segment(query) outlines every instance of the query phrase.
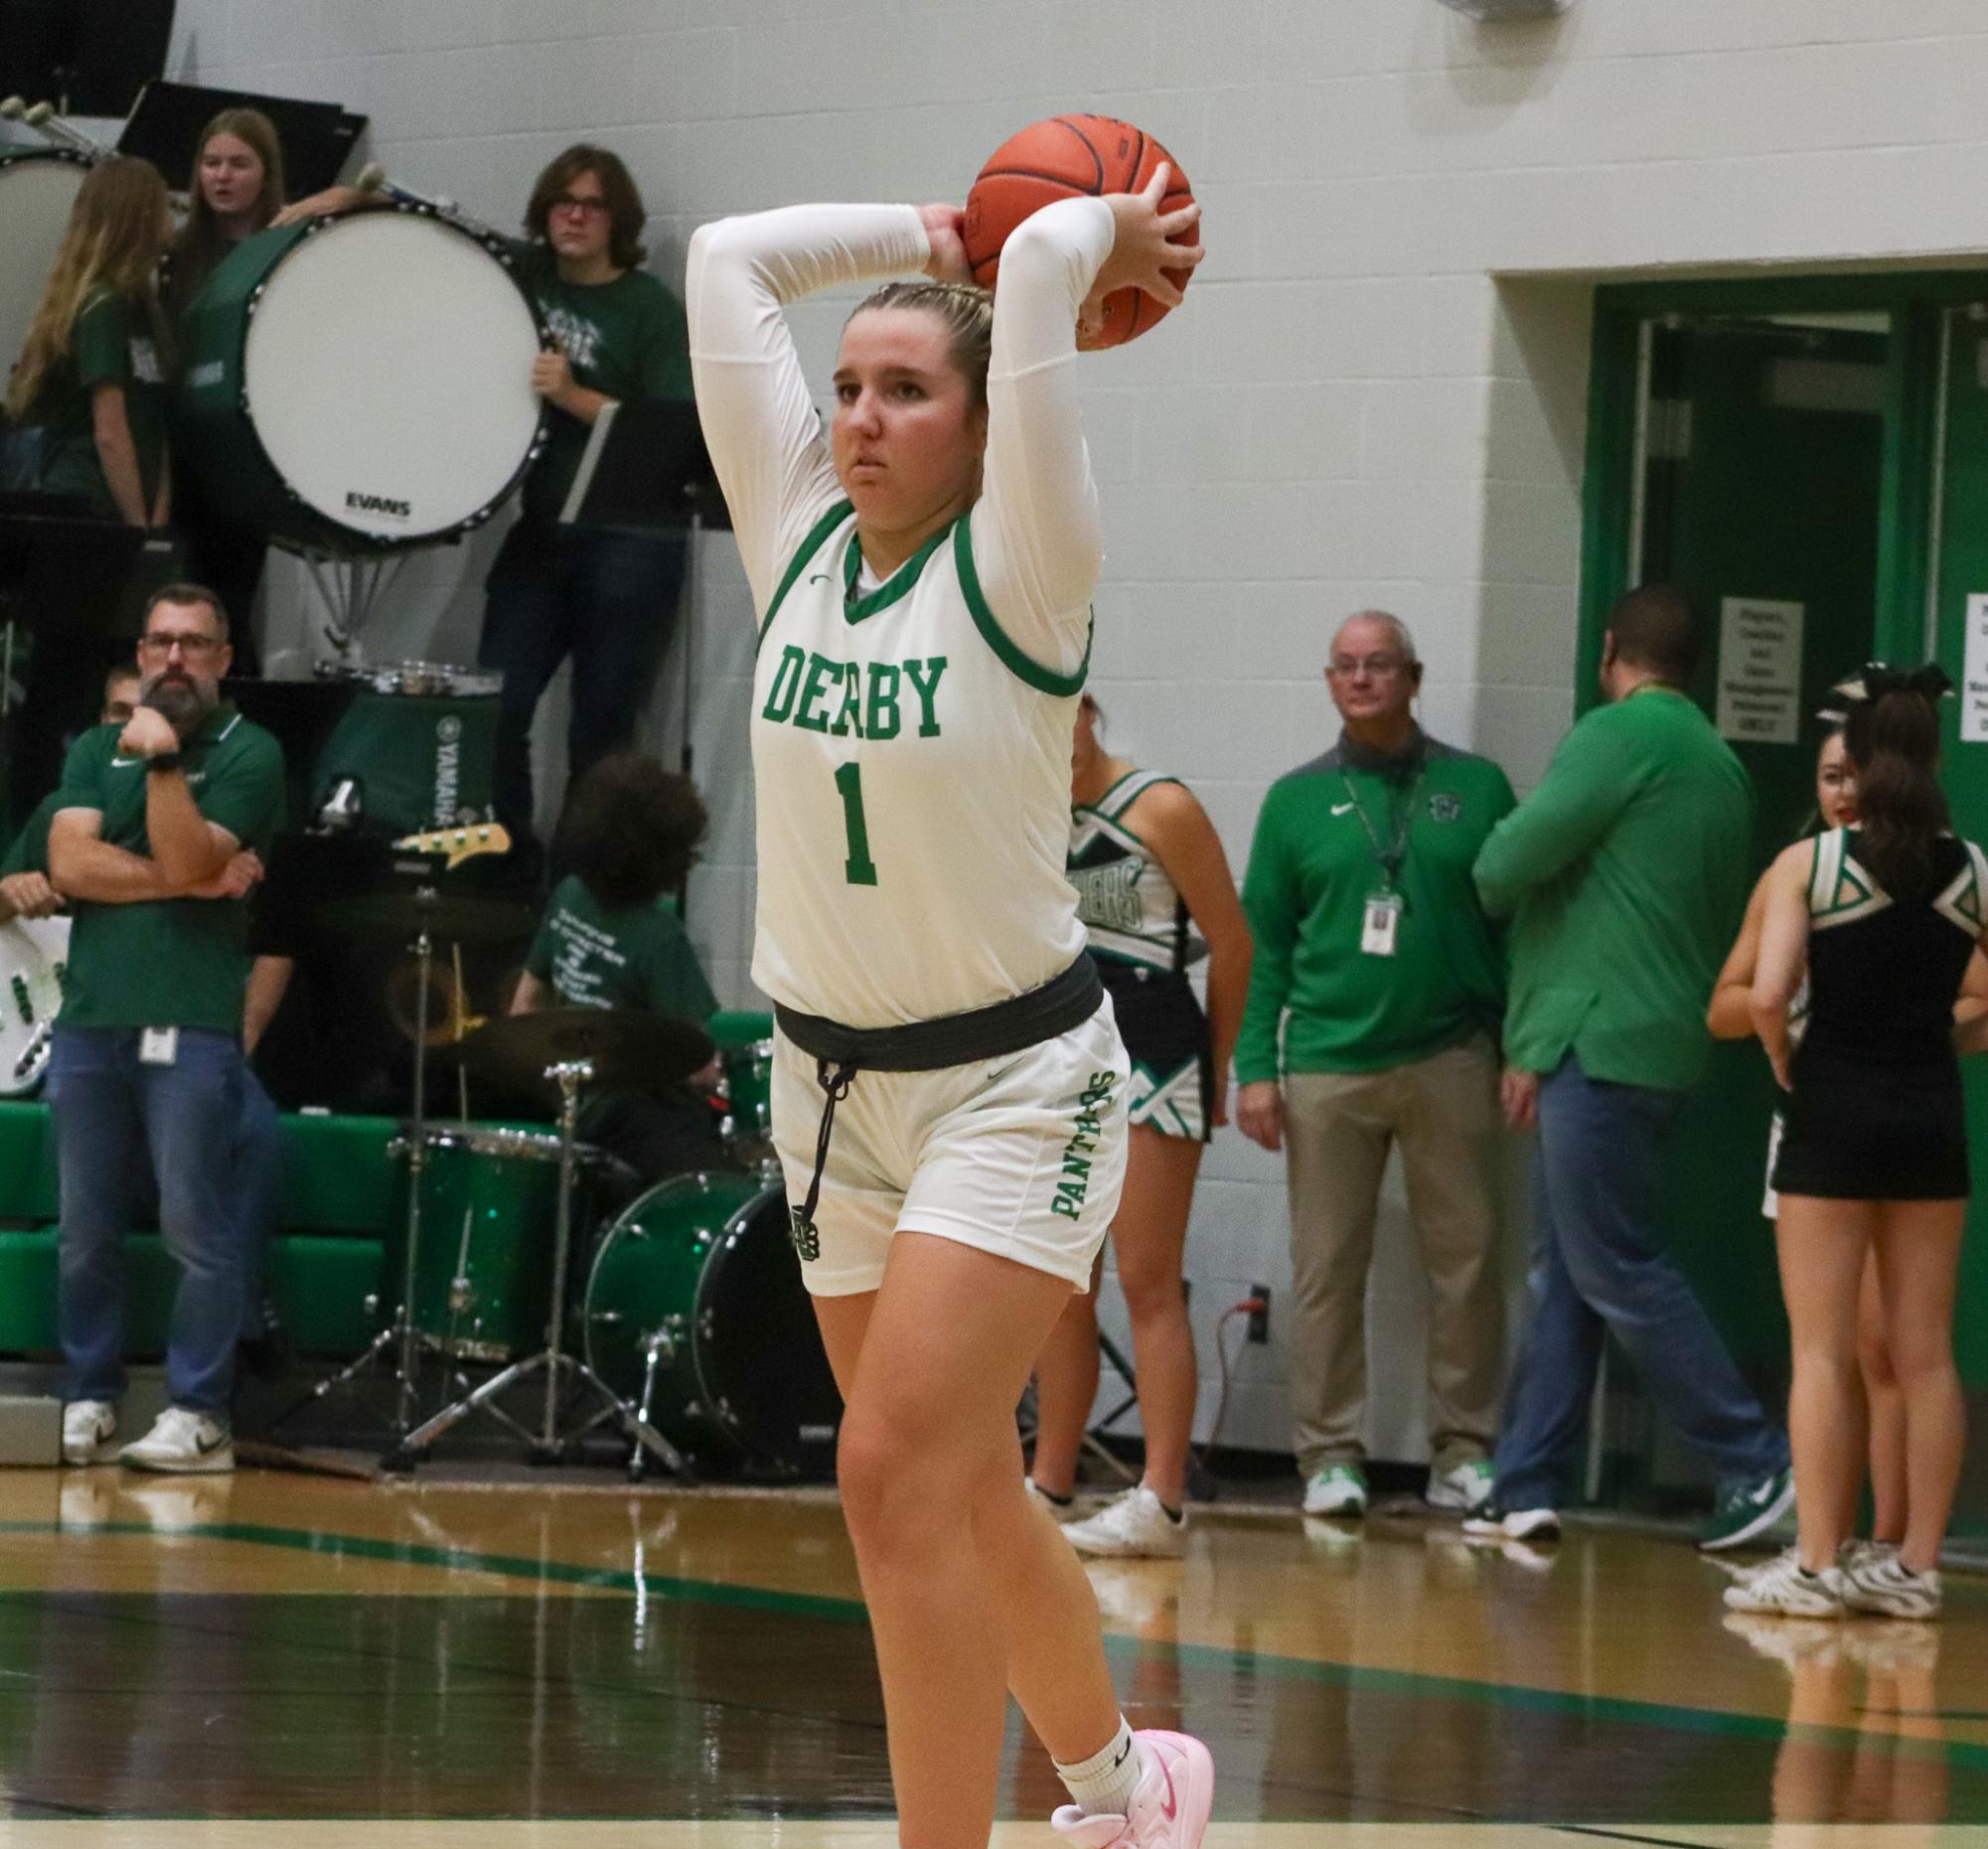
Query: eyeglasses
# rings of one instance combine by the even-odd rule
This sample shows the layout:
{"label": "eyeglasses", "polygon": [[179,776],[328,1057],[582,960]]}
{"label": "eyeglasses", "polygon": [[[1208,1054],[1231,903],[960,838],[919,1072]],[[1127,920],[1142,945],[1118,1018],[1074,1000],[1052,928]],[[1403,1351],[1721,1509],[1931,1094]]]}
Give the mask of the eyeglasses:
{"label": "eyeglasses", "polygon": [[547,213],[567,212],[583,216],[606,215],[610,209],[607,201],[601,196],[576,196],[569,194],[559,194],[551,197],[547,203]]}
{"label": "eyeglasses", "polygon": [[1387,679],[1405,672],[1409,665],[1400,657],[1389,655],[1371,655],[1359,658],[1334,657],[1329,661],[1327,672],[1336,678],[1349,679],[1363,672],[1372,679]]}
{"label": "eyeglasses", "polygon": [[178,632],[156,633],[143,635],[137,644],[140,653],[157,658],[167,657],[177,645],[188,660],[202,660],[211,656],[223,646],[219,638],[205,635]]}

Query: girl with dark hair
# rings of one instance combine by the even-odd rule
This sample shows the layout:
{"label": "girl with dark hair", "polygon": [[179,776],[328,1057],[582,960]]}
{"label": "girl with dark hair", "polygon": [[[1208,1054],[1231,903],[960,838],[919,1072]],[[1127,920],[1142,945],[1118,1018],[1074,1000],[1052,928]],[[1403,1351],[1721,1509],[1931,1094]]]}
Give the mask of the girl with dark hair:
{"label": "girl with dark hair", "polygon": [[[220,263],[249,237],[268,228],[286,203],[283,156],[275,125],[265,113],[251,108],[229,108],[211,118],[199,137],[189,188],[190,209],[168,255],[163,299],[176,328]],[[229,511],[201,490],[198,470],[183,468],[175,522],[186,539],[189,575],[213,586],[234,618],[234,675],[252,676],[259,672],[251,619],[267,552],[267,536],[230,518]]]}
{"label": "girl with dark hair", "polygon": [[[1250,982],[1251,936],[1219,837],[1198,800],[1175,779],[1137,767],[1104,748],[1099,707],[1088,692],[1080,701],[1073,754],[1071,875],[1092,956],[1111,996],[1133,1068],[1127,1179],[1111,1234],[1132,1326],[1146,1463],[1141,1480],[1088,1519],[1064,1525],[1064,1537],[1082,1554],[1123,1557],[1173,1557],[1184,1549],[1186,1480],[1196,1393],[1195,1354],[1181,1278],[1184,1244],[1203,1149],[1226,1118],[1227,1079]],[[1037,1362],[1037,1430],[1029,1482],[1053,1507],[1070,1504],[1085,1423],[1098,1386],[1099,1350],[1095,1278],[1091,1291],[1072,1297]],[[1185,974],[1204,948],[1210,956],[1205,1013]]]}
{"label": "girl with dark hair", "polygon": [[[547,441],[522,484],[521,517],[508,534],[487,578],[479,665],[503,672],[495,753],[493,803],[527,866],[538,862],[529,739],[537,703],[562,661],[573,659],[568,747],[569,780],[576,781],[600,756],[628,747],[672,634],[687,555],[686,541],[560,523],[593,424],[610,405],[634,399],[689,399],[689,373],[682,305],[661,280],[641,269],[646,209],[624,162],[609,149],[581,142],[553,157],[535,182],[524,221],[530,236],[509,246],[520,282],[535,302],[553,343],[535,363],[532,384],[548,408]],[[384,205],[381,195],[337,186],[292,207],[283,218]]]}
{"label": "girl with dark hair", "polygon": [[[1845,724],[1844,745],[1856,773],[1859,820],[1787,848],[1768,870],[1751,1002],[1754,1022],[1789,1102],[1771,1180],[1778,1195],[1777,1242],[1794,1354],[1790,1411],[1799,1530],[1796,1550],[1726,1593],[1735,1610],[1827,1617],[1849,1610],[1924,1619],[1940,1611],[1938,1557],[1960,1469],[1965,1424],[1951,1341],[1953,1301],[1970,1174],[1954,1030],[1954,1005],[1988,919],[1988,855],[1952,835],[1938,778],[1939,730],[1934,701],[1948,684],[1936,668],[1909,676],[1868,669]],[[1867,1257],[1875,1259],[1886,1331],[1905,1409],[1906,1521],[1898,1552],[1856,1555],[1839,1565],[1863,1462],[1841,1439],[1858,1424],[1854,1392],[1859,1292]],[[1810,1009],[1797,1049],[1790,1021],[1806,973]]]}
{"label": "girl with dark hair", "polygon": [[[645,754],[624,751],[599,759],[571,788],[557,834],[555,859],[572,871],[554,888],[509,1009],[514,1015],[557,1005],[596,1006],[650,1013],[701,1027],[717,1005],[687,933],[667,895],[682,884],[707,829],[707,813],[693,784]],[[579,1126],[583,1139],[625,1159],[648,1183],[675,1172],[728,1166],[713,1112],[703,1099],[718,1077],[715,1062],[701,1073],[646,1091],[589,1095]]]}

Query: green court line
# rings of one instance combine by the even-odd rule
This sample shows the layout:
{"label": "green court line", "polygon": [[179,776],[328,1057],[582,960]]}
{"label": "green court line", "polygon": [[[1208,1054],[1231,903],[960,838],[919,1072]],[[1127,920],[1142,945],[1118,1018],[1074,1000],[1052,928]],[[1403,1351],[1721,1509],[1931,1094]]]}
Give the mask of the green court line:
{"label": "green court line", "polygon": [[[1896,1757],[1940,1761],[1967,1770],[1988,1772],[1988,1747],[1960,1741],[1927,1741],[1716,1710],[1294,1657],[1192,1642],[1156,1642],[1107,1632],[1107,1650],[1117,1658],[1157,1657],[1221,1673],[1289,1679],[1419,1699],[1449,1699],[1594,1723],[1639,1726],[1774,1744],[1792,1739],[1845,1752],[1879,1747]],[[454,1548],[241,1523],[193,1524],[167,1530],[142,1522],[75,1523],[0,1521],[0,1534],[112,1534],[203,1538],[344,1558],[411,1565],[611,1591],[845,1623],[864,1622],[866,1610],[859,1601],[539,1560]],[[48,1595],[13,1593],[0,1599],[40,1598]]]}

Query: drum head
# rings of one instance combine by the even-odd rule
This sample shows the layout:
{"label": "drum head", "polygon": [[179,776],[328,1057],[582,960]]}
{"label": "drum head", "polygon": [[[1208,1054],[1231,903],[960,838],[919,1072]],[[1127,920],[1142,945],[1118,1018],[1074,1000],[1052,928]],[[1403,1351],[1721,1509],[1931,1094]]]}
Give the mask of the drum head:
{"label": "drum head", "polygon": [[52,270],[76,198],[88,169],[81,160],[54,149],[0,153],[0,247],[6,254],[0,265],[0,350],[10,368],[22,353],[30,324]]}
{"label": "drum head", "polygon": [[539,336],[533,307],[503,264],[476,237],[436,218],[375,211],[324,222],[271,268],[248,323],[242,365],[246,406],[259,442],[288,489],[319,516],[380,543],[445,536],[487,516],[522,472],[536,439],[542,406],[529,384]]}
{"label": "drum head", "polygon": [[807,1476],[832,1480],[842,1406],[789,1236],[789,1215],[783,1189],[771,1188],[755,1196],[734,1216],[705,1262],[694,1322],[697,1370],[707,1400],[747,1458]]}

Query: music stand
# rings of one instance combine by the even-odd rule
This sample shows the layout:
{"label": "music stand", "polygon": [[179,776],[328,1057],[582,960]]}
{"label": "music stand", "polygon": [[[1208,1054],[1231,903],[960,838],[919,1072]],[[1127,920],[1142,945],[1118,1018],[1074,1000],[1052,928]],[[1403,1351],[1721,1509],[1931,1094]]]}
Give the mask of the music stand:
{"label": "music stand", "polygon": [[145,84],[118,141],[118,152],[148,159],[176,184],[191,171],[198,154],[201,131],[216,114],[228,108],[253,108],[267,115],[275,126],[292,195],[299,198],[335,184],[369,118],[339,104],[181,83],[157,78]]}
{"label": "music stand", "polygon": [[[596,420],[559,520],[560,526],[579,526],[647,537],[684,537],[688,552],[682,597],[683,647],[680,770],[687,778],[692,775],[691,707],[696,656],[696,601],[695,537],[704,530],[731,531],[731,522],[706,449],[694,404],[685,400],[640,399],[606,405]],[[688,918],[688,875],[675,894],[680,918]]]}

